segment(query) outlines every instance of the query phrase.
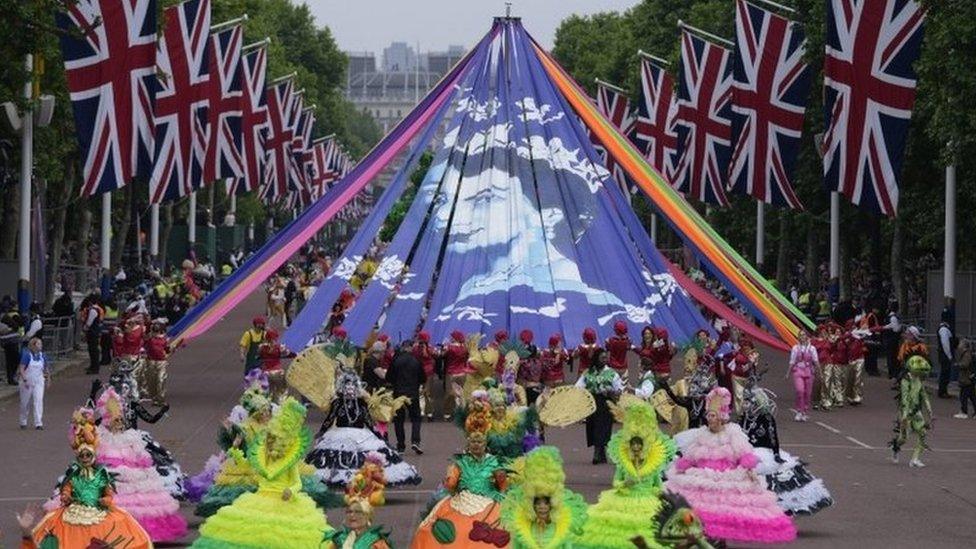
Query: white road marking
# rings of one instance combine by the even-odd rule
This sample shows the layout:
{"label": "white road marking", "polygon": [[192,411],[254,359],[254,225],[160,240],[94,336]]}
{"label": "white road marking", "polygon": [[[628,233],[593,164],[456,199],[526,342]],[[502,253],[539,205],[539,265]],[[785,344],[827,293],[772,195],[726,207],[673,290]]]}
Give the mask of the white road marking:
{"label": "white road marking", "polygon": [[876,449],[871,446],[860,441],[853,437],[849,436],[845,436],[846,439],[866,449]]}
{"label": "white road marking", "polygon": [[818,421],[814,422],[821,427],[835,434],[841,434],[841,431],[825,423]]}

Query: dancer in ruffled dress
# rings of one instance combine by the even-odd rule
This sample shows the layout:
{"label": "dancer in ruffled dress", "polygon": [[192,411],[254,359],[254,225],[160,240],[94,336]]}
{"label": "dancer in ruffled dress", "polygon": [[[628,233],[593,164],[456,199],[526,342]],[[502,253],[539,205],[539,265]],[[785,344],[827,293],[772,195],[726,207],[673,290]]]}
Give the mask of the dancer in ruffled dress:
{"label": "dancer in ruffled dress", "polygon": [[683,454],[668,471],[665,489],[679,494],[688,500],[703,523],[708,537],[729,541],[747,543],[786,543],[796,538],[796,529],[792,521],[778,505],[776,495],[765,486],[754,470],[759,463],[753,448],[738,424],[729,423],[732,394],[723,387],[715,387],[706,398],[707,426],[694,429],[689,432],[690,441],[684,446]]}
{"label": "dancer in ruffled dress", "polygon": [[[109,386],[113,388],[123,402],[123,420],[126,429],[133,429],[139,432],[153,461],[153,465],[163,480],[168,492],[176,499],[182,499],[184,495],[184,486],[185,476],[172,454],[157,441],[148,431],[140,429],[138,425],[139,420],[155,425],[169,410],[169,405],[164,405],[152,414],[141,402],[141,396],[133,376],[133,371],[128,363],[119,363],[117,370],[109,377]],[[104,387],[99,380],[94,380],[89,398],[95,403]]]}
{"label": "dancer in ruffled dress", "polygon": [[24,539],[23,546],[30,548],[46,548],[124,547],[128,549],[146,549],[153,546],[147,533],[131,515],[117,506],[114,500],[115,494],[112,477],[108,470],[96,462],[99,438],[94,411],[88,408],[79,408],[72,415],[70,435],[71,446],[77,459],[67,470],[58,488],[58,505],[44,517],[33,529],[28,538]]}
{"label": "dancer in ruffled dress", "polygon": [[661,475],[676,453],[673,441],[658,429],[656,415],[651,404],[640,401],[632,401],[622,412],[622,428],[614,434],[608,446],[608,453],[615,466],[612,488],[601,493],[598,502],[589,508],[587,521],[574,547],[609,549],[633,547],[632,538],[640,536],[652,547],[659,547],[653,541],[659,528],[655,518],[661,508]]}
{"label": "dancer in ruffled dress", "polygon": [[511,535],[511,548],[516,549],[569,549],[575,547],[575,539],[581,531],[587,516],[587,504],[581,495],[566,488],[563,461],[557,448],[550,446],[537,447],[526,455],[520,473],[507,493],[501,508],[501,524]]}
{"label": "dancer in ruffled dress", "polygon": [[491,418],[487,410],[479,409],[466,417],[467,447],[466,452],[455,457],[443,482],[447,495],[440,499],[421,522],[410,545],[411,549],[462,548],[487,549],[508,547],[511,535],[500,525],[500,506],[508,481],[506,471],[500,460],[487,452],[487,432],[491,426]]}
{"label": "dancer in ruffled dress", "polygon": [[387,484],[393,486],[419,483],[421,478],[416,469],[407,462],[373,431],[373,419],[370,415],[367,399],[368,395],[363,388],[358,375],[352,370],[340,369],[337,376],[335,395],[312,449],[305,460],[316,469],[316,475],[331,487],[344,487],[364,463],[369,452],[376,452],[383,457]]}
{"label": "dancer in ruffled dress", "polygon": [[152,458],[147,451],[140,431],[126,428],[124,418],[124,402],[111,386],[102,392],[97,403],[97,408],[101,421],[98,431],[100,441],[97,463],[105,467],[113,478],[116,493],[115,504],[130,513],[148,533],[154,542],[172,542],[183,538],[187,532],[187,523],[180,512],[179,503],[168,493],[161,478],[153,466]]}
{"label": "dancer in ruffled dress", "polygon": [[750,442],[759,461],[754,471],[764,477],[767,487],[775,493],[780,507],[789,515],[811,515],[833,504],[833,500],[822,479],[814,476],[803,462],[780,448],[775,415],[776,406],[773,395],[758,385],[763,373],[755,370],[746,383],[743,392],[743,406],[739,421]]}
{"label": "dancer in ruffled dress", "polygon": [[332,529],[327,523],[325,515],[310,497],[303,492],[300,471],[302,461],[311,443],[311,434],[304,424],[306,413],[305,407],[292,397],[286,397],[275,412],[266,429],[259,432],[254,440],[248,442],[246,453],[236,447],[228,452],[232,458],[241,462],[246,460],[259,476],[258,491],[241,494],[231,505],[223,507],[200,527],[200,536],[191,547],[202,549],[246,548],[265,549],[318,549]]}

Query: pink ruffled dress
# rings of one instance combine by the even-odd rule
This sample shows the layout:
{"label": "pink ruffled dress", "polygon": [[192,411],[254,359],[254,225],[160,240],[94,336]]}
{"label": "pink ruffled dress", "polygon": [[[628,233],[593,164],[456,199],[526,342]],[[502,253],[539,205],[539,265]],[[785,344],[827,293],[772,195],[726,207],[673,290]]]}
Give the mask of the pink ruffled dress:
{"label": "pink ruffled dress", "polygon": [[99,427],[99,442],[96,460],[115,476],[115,504],[133,516],[150,536],[153,542],[167,542],[181,540],[187,533],[187,522],[180,512],[179,504],[168,491],[161,477],[154,467],[151,455],[145,450],[145,443],[139,431],[131,429],[116,434]]}
{"label": "pink ruffled dress", "polygon": [[749,474],[759,462],[746,436],[738,424],[728,423],[720,433],[712,433],[706,425],[689,431],[690,444],[683,450],[683,455],[673,463],[667,474],[665,489],[679,494],[686,498],[702,522],[709,538],[740,542],[761,543],[782,543],[795,540],[797,532],[793,522],[778,505],[776,495],[766,487],[761,475]]}

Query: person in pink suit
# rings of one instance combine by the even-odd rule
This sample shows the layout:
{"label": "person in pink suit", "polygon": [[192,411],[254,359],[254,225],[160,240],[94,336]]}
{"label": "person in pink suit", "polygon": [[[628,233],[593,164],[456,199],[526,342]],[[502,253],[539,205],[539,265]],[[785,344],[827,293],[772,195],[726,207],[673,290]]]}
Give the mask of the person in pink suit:
{"label": "person in pink suit", "polygon": [[683,455],[673,463],[668,472],[664,490],[676,493],[686,498],[703,524],[707,537],[737,543],[785,543],[795,539],[797,533],[793,520],[777,505],[777,498],[754,471],[759,461],[747,437],[738,424],[729,422],[732,396],[726,388],[716,387],[706,396],[706,415],[707,425],[686,431],[687,443],[679,442]]}
{"label": "person in pink suit", "polygon": [[795,421],[808,421],[810,414],[815,374],[819,366],[818,350],[811,344],[808,333],[801,331],[798,336],[798,343],[791,348],[788,374],[792,377],[795,392]]}

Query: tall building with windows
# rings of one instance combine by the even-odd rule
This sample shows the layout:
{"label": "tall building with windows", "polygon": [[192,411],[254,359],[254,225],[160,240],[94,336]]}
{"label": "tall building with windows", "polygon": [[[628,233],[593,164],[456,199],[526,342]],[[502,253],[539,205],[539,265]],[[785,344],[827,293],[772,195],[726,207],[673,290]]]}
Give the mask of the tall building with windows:
{"label": "tall building with windows", "polygon": [[388,131],[406,115],[413,107],[466,52],[463,46],[452,45],[446,51],[418,53],[416,49],[405,42],[394,42],[384,49],[379,64],[373,52],[347,52],[349,63],[345,95],[357,108],[371,115],[384,132]]}

